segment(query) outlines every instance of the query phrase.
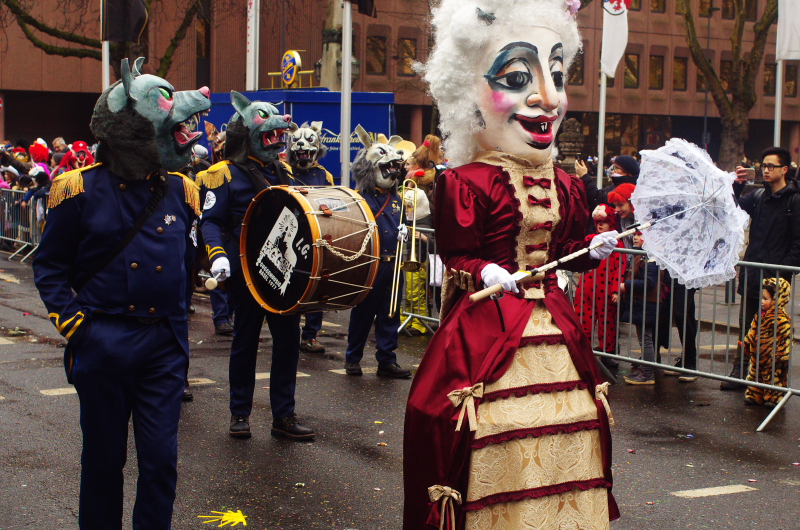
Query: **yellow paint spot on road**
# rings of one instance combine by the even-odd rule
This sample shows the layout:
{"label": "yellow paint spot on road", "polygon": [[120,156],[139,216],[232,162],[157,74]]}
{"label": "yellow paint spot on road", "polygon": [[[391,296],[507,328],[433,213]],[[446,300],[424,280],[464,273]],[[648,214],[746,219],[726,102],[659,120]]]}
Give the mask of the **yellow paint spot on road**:
{"label": "yellow paint spot on road", "polygon": [[65,388],[60,388],[44,390],[40,390],[40,393],[47,396],[58,396],[62,395],[75,394],[77,393],[74,387],[67,387]]}
{"label": "yellow paint spot on road", "polygon": [[[255,379],[258,380],[270,379],[270,375],[269,372],[264,372],[260,373],[256,373],[255,375]],[[310,375],[305,373],[299,372],[297,372],[297,377],[310,377]]]}
{"label": "yellow paint spot on road", "polygon": [[14,344],[14,341],[12,341],[4,337],[0,337],[0,345],[9,345]]}
{"label": "yellow paint spot on road", "polygon": [[204,518],[209,520],[202,521],[204,524],[218,522],[217,527],[223,527],[229,525],[233,527],[241,523],[245,526],[247,526],[247,521],[246,523],[247,516],[242,514],[241,510],[237,510],[236,513],[230,510],[226,512],[211,511],[215,515],[202,516],[198,516],[198,518]]}
{"label": "yellow paint spot on road", "polygon": [[670,493],[674,496],[686,498],[695,498],[740,493],[751,491],[757,491],[756,489],[748,486],[740,485],[732,485],[728,486],[714,487],[700,489],[679,491]]}
{"label": "yellow paint spot on road", "polygon": [[18,279],[12,275],[4,273],[0,273],[0,281],[4,281],[18,284],[20,283],[19,279]]}
{"label": "yellow paint spot on road", "polygon": [[[362,372],[365,374],[375,374],[377,371],[377,367],[362,367]],[[346,370],[344,369],[337,369],[333,370],[328,370],[332,373],[338,374],[341,375],[346,375]]]}
{"label": "yellow paint spot on road", "polygon": [[339,324],[334,323],[326,321],[323,321],[322,324],[323,326],[332,327],[341,327],[341,325]]}
{"label": "yellow paint spot on road", "polygon": [[192,378],[188,380],[190,386],[197,386],[201,385],[214,384],[215,382],[216,381],[205,378]]}

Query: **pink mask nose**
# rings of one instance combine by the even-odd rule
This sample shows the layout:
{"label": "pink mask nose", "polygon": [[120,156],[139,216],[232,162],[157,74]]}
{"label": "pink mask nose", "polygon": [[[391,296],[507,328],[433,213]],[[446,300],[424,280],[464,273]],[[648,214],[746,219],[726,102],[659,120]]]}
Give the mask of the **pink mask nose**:
{"label": "pink mask nose", "polygon": [[197,90],[207,98],[210,98],[210,91],[208,87],[204,86],[200,88]]}
{"label": "pink mask nose", "polygon": [[284,114],[283,118],[287,123],[291,123],[292,119],[291,115],[287,115],[289,114],[285,115]]}

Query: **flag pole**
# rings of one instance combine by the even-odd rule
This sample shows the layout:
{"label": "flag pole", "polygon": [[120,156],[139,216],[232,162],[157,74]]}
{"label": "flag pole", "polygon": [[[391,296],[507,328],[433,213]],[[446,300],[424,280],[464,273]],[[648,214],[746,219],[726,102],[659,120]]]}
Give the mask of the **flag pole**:
{"label": "flag pole", "polygon": [[110,85],[110,48],[105,26],[106,20],[105,21],[106,12],[105,0],[101,0],[100,5],[101,44],[101,74],[102,90],[105,91]]}
{"label": "flag pole", "polygon": [[774,126],[774,135],[773,146],[781,146],[782,107],[783,93],[783,88],[784,60],[778,60],[776,66],[776,84],[775,103]]}
{"label": "flag pole", "polygon": [[605,129],[606,106],[607,84],[607,77],[601,67],[600,101],[599,104],[598,127],[598,152],[597,175],[597,187],[602,189],[602,180],[604,173]]}
{"label": "flag pole", "polygon": [[343,17],[342,35],[341,102],[340,152],[341,160],[341,186],[350,187],[350,164],[351,160],[350,145],[351,129],[352,67],[352,6],[348,0],[344,0],[342,3],[344,8]]}
{"label": "flag pole", "polygon": [[259,62],[260,42],[259,38],[260,26],[260,0],[248,0],[247,5],[247,21],[246,44],[246,80],[245,87],[247,91],[255,91],[259,89]]}

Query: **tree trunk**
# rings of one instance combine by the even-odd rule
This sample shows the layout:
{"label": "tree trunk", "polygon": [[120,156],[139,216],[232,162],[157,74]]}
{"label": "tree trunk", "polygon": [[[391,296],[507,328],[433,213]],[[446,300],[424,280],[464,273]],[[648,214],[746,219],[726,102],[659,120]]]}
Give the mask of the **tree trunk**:
{"label": "tree trunk", "polygon": [[744,154],[744,145],[748,138],[749,128],[749,120],[748,116],[749,112],[742,109],[734,108],[733,116],[729,119],[723,118],[722,125],[721,145],[718,160],[718,166],[725,171],[734,171],[735,167],[741,164]]}

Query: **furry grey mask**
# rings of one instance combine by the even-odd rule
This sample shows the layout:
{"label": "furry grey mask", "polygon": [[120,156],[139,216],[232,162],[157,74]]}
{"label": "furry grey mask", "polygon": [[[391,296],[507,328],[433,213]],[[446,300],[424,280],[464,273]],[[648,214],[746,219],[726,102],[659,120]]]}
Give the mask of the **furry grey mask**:
{"label": "furry grey mask", "polygon": [[307,170],[314,166],[315,163],[327,153],[327,147],[322,143],[321,134],[323,122],[314,121],[310,126],[305,122],[300,128],[294,123],[290,124],[288,137],[289,141],[287,152],[287,162],[293,167],[303,170]]}
{"label": "furry grey mask", "polygon": [[382,143],[372,140],[364,128],[360,124],[354,129],[359,139],[365,147],[358,154],[353,164],[352,171],[358,189],[362,191],[371,192],[378,188],[386,190],[396,187],[403,176],[403,163],[402,152],[395,151],[395,146],[403,139],[398,136],[392,136],[387,143]]}

